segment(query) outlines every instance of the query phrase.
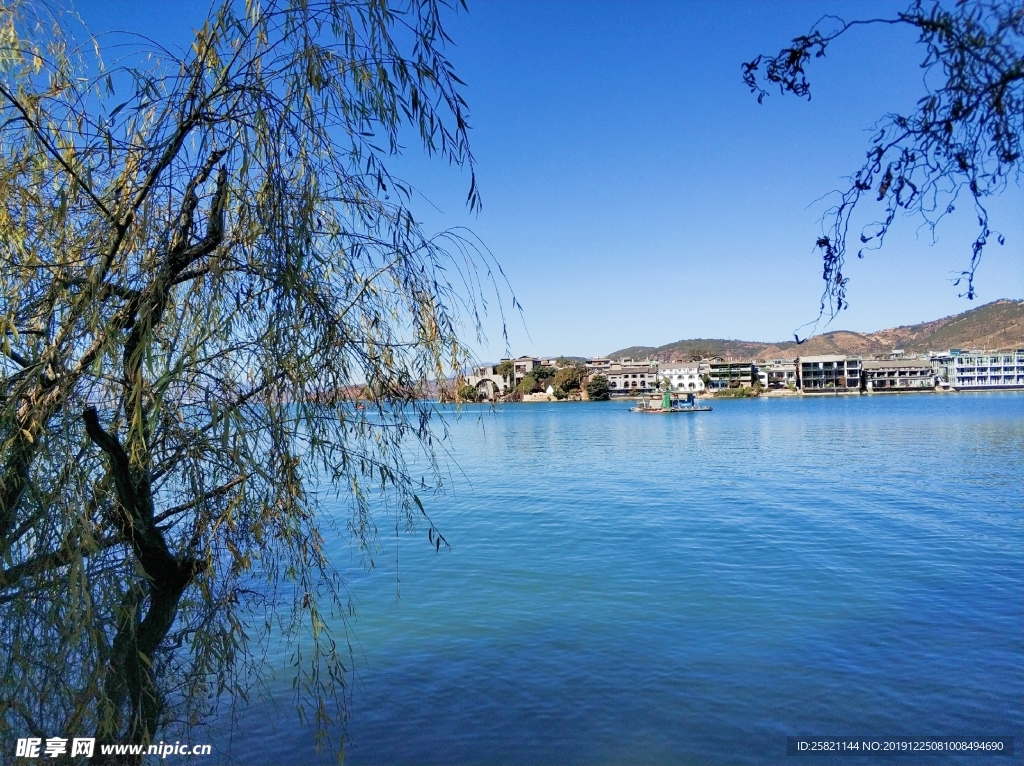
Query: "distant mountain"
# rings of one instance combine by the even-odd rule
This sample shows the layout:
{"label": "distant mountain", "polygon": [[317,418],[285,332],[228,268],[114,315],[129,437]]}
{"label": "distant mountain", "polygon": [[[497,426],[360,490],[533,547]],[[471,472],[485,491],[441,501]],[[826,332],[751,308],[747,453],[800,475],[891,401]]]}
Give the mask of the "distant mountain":
{"label": "distant mountain", "polygon": [[924,323],[882,330],[867,334],[845,331],[828,332],[813,337],[801,344],[791,341],[771,343],[718,339],[688,339],[658,347],[636,346],[620,350],[608,355],[612,360],[630,356],[635,359],[654,358],[664,361],[689,359],[694,356],[718,356],[740,360],[824,354],[881,355],[898,348],[910,353],[944,350],[952,348],[1024,348],[1024,301],[1003,299],[952,316]]}

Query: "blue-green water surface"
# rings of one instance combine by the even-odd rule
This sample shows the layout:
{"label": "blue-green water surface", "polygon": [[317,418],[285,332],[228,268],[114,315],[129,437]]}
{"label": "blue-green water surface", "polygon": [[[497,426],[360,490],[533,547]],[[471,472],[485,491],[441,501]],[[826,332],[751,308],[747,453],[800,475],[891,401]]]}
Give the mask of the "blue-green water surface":
{"label": "blue-green water surface", "polygon": [[[711,413],[660,416],[629,413],[627,403],[558,403],[466,408],[451,428],[451,493],[426,505],[453,548],[436,554],[424,531],[399,537],[401,599],[396,599],[395,540],[384,537],[385,553],[371,573],[358,569],[346,544],[338,543],[337,564],[347,571],[357,616],[351,625],[357,674],[344,760],[350,764],[834,764],[836,759],[786,758],[787,735],[1015,736],[1015,757],[981,759],[994,765],[1024,760],[1024,393],[717,400]],[[314,755],[311,731],[293,724],[287,688],[276,720],[254,709],[235,734],[235,757],[252,757],[254,743],[270,763],[332,762],[331,754]],[[978,762],[970,758],[932,757],[929,764]],[[904,758],[869,762],[918,762]]]}

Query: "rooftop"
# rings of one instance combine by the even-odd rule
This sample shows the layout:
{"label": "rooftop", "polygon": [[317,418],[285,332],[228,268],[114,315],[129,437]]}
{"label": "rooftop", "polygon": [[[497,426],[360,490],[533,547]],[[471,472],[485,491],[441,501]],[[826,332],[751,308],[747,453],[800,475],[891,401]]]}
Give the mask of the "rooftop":
{"label": "rooftop", "polygon": [[868,370],[891,369],[932,369],[931,364],[926,360],[866,360],[861,363],[862,368]]}

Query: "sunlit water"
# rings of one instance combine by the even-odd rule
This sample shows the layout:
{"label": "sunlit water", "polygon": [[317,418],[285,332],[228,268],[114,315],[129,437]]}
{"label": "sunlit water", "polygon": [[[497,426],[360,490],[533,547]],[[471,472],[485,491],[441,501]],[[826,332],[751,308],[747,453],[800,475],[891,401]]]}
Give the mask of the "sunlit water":
{"label": "sunlit water", "polygon": [[[1024,724],[1024,393],[715,401],[712,413],[666,416],[632,414],[625,403],[537,404],[465,410],[451,430],[452,494],[429,500],[428,509],[454,548],[436,555],[424,531],[399,538],[401,598],[396,600],[395,540],[370,574],[358,569],[347,546],[339,543],[336,563],[347,571],[358,618],[352,623],[357,673],[345,758],[348,764],[692,764],[837,763],[834,759],[786,758],[787,735],[1014,736],[1017,754],[983,763],[1022,763]],[[330,763],[334,756],[314,753],[312,731],[297,724],[283,680],[279,709],[250,711],[233,733],[230,756],[246,763]],[[965,758],[930,757],[928,764],[978,762]]]}

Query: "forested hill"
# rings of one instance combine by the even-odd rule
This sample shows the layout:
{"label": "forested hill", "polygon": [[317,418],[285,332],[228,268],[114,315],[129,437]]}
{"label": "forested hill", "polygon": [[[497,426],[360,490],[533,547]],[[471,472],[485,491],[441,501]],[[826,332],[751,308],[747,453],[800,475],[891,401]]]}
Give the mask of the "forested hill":
{"label": "forested hill", "polygon": [[772,343],[718,339],[687,339],[658,347],[636,346],[613,352],[609,357],[615,359],[630,357],[635,359],[654,358],[665,361],[715,356],[740,360],[822,354],[872,355],[888,353],[897,347],[909,353],[945,350],[952,348],[1024,348],[1024,301],[1004,299],[955,315],[924,323],[882,330],[867,334],[845,331],[827,332],[813,337],[801,344],[791,341]]}

